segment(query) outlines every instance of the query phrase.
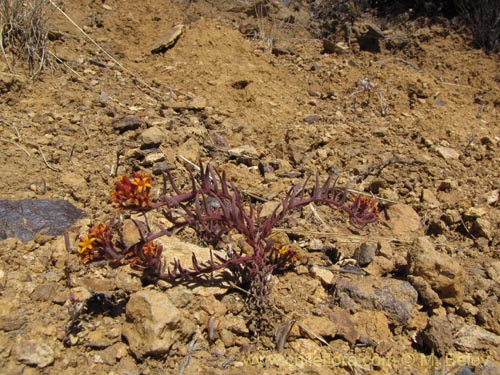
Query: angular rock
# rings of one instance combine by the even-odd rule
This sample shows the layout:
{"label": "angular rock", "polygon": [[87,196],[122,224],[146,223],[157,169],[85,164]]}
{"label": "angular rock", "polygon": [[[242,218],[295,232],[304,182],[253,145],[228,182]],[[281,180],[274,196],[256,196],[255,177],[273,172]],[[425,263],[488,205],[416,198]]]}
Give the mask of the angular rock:
{"label": "angular rock", "polygon": [[359,265],[359,266],[364,267],[368,266],[372,261],[374,258],[376,254],[377,249],[377,245],[375,244],[363,243],[360,247],[355,250],[354,255],[354,259],[356,259]]}
{"label": "angular rock", "polygon": [[113,128],[121,134],[127,131],[134,130],[142,126],[142,124],[143,124],[141,120],[135,116],[131,115],[127,115],[120,117],[113,120],[112,124]]}
{"label": "angular rock", "polygon": [[381,311],[361,311],[351,316],[351,318],[354,323],[359,335],[359,339],[368,342],[372,342],[377,344],[391,339],[392,335],[391,331],[389,327],[390,323],[385,314]]}
{"label": "angular rock", "polygon": [[353,310],[365,309],[383,311],[395,323],[405,325],[412,317],[416,309],[418,295],[416,290],[407,281],[385,278],[380,279],[376,277],[367,276],[363,278],[358,278],[351,280],[341,278],[336,281],[335,286],[336,292],[339,297],[339,304],[344,308]]}
{"label": "angular rock", "polygon": [[409,274],[408,279],[413,286],[417,291],[422,302],[424,306],[428,307],[432,309],[437,308],[443,304],[438,294],[434,291],[430,285],[423,277],[410,275]]}
{"label": "angular rock", "polygon": [[337,327],[335,323],[330,319],[324,316],[314,316],[310,315],[301,320],[300,325],[300,330],[302,335],[314,339],[314,334],[324,337],[334,338],[337,333]]}
{"label": "angular rock", "polygon": [[160,127],[154,126],[143,131],[140,136],[141,144],[142,142],[141,148],[147,148],[156,147],[160,145],[164,141],[166,136],[164,131]]}
{"label": "angular rock", "polygon": [[436,151],[442,158],[446,160],[455,159],[459,159],[460,155],[457,151],[452,148],[444,146],[436,146]]}
{"label": "angular rock", "polygon": [[184,28],[184,24],[180,24],[173,27],[167,34],[154,44],[151,48],[151,53],[153,54],[162,53],[166,51],[173,46],[174,46],[178,39],[182,33]]}
{"label": "angular rock", "polygon": [[0,200],[0,239],[12,237],[18,237],[24,242],[30,241],[39,233],[54,236],[62,234],[66,229],[72,225],[79,219],[87,215],[86,213],[65,200],[56,199],[52,200],[26,199],[22,200]]}
{"label": "angular rock", "polygon": [[414,239],[419,233],[423,234],[423,229],[420,217],[411,206],[403,204],[396,204],[389,207],[387,211],[389,219],[387,223],[390,228],[391,228],[394,235],[403,239]]}
{"label": "angular rock", "polygon": [[52,364],[55,358],[53,349],[48,345],[44,343],[38,342],[31,340],[19,340],[16,344],[16,348],[17,360],[23,363],[40,368],[44,368]]}
{"label": "angular rock", "polygon": [[423,342],[428,348],[433,349],[438,356],[442,356],[449,352],[453,344],[453,327],[446,317],[432,316],[429,320],[427,326],[422,333],[421,336]]}
{"label": "angular rock", "polygon": [[340,311],[335,311],[328,315],[329,317],[337,328],[337,332],[336,336],[340,337],[347,341],[350,345],[354,345],[360,337],[360,333],[357,329],[355,324],[351,318],[351,315],[347,311],[343,310],[338,310]]}
{"label": "angular rock", "polygon": [[471,230],[472,234],[473,234],[477,237],[482,237],[487,239],[491,239],[492,234],[491,229],[492,227],[491,222],[483,218],[477,218],[473,223]]}
{"label": "angular rock", "polygon": [[433,245],[427,237],[423,236],[418,238],[415,245],[408,253],[408,274],[422,277],[440,297],[443,302],[453,304],[459,303],[463,300],[465,280],[465,274],[463,269],[454,259],[447,255],[437,252]]}
{"label": "angular rock", "polygon": [[456,333],[454,342],[455,346],[458,350],[462,350],[468,352],[474,352],[480,350],[487,350],[492,347],[496,348],[500,347],[500,336],[490,332],[476,325],[468,325],[463,327]]}
{"label": "angular rock", "polygon": [[133,354],[138,358],[143,358],[147,356],[167,354],[175,343],[179,341],[185,341],[194,333],[195,328],[193,323],[184,319],[179,311],[165,294],[152,290],[145,290],[133,294],[126,306],[126,313],[127,321],[123,327],[123,334],[129,343],[129,347]]}

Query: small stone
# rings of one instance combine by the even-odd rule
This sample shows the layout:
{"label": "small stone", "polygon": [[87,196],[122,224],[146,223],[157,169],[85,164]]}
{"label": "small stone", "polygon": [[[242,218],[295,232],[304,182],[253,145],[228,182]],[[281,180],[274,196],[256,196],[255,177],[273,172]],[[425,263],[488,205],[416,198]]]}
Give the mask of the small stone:
{"label": "small stone", "polygon": [[456,181],[449,179],[445,179],[445,180],[441,182],[438,188],[438,191],[450,192],[450,191],[458,188],[458,185]]}
{"label": "small stone", "polygon": [[389,207],[387,211],[388,213],[389,219],[387,223],[395,236],[406,238],[408,239],[415,238],[418,234],[423,232],[420,217],[412,207],[408,205],[402,204],[396,204]]}
{"label": "small stone", "polygon": [[127,320],[123,327],[123,335],[128,340],[130,351],[138,358],[143,358],[152,355],[160,355],[168,353],[175,342],[186,340],[194,333],[195,328],[193,323],[184,319],[179,311],[165,294],[152,290],[145,290],[132,294],[126,308],[126,314]]}
{"label": "small stone", "polygon": [[429,348],[434,350],[438,356],[442,356],[449,352],[453,344],[453,328],[451,324],[446,317],[440,317],[432,316],[429,321],[427,326],[422,333],[422,339],[424,344]]}
{"label": "small stone", "polygon": [[312,315],[304,318],[300,323],[300,327],[301,335],[305,337],[310,337],[311,339],[315,339],[314,334],[316,334],[324,338],[327,337],[334,338],[337,333],[337,325],[330,319],[324,316],[312,316]]}
{"label": "small stone", "polygon": [[162,162],[165,160],[165,155],[161,152],[156,152],[152,153],[147,154],[141,164],[145,167],[149,167],[157,163]]}
{"label": "small stone", "polygon": [[375,256],[372,262],[367,266],[364,269],[367,273],[373,276],[378,276],[382,277],[395,271],[396,268],[393,260],[386,257],[380,256]]}
{"label": "small stone", "polygon": [[428,307],[434,309],[441,306],[442,302],[438,295],[424,278],[417,276],[409,275],[408,280],[418,292],[423,305]]}
{"label": "small stone", "polygon": [[488,240],[492,238],[491,228],[492,228],[491,222],[483,218],[477,218],[474,222],[471,229],[472,234],[473,234],[477,237],[482,237],[488,239]]}
{"label": "small stone", "polygon": [[321,282],[324,286],[328,286],[333,285],[336,279],[336,277],[333,272],[327,269],[315,266],[311,266],[310,271],[311,275],[318,280],[322,281]]}
{"label": "small stone", "polygon": [[196,96],[188,102],[188,108],[194,110],[203,110],[207,105],[207,99],[203,97],[199,96]]}
{"label": "small stone", "polygon": [[460,212],[456,209],[447,209],[441,217],[442,220],[448,225],[452,225],[461,222],[462,218]]}
{"label": "small stone", "polygon": [[469,207],[471,208],[467,209],[464,215],[468,218],[478,218],[482,217],[486,215],[488,211],[488,209],[484,207]]}
{"label": "small stone", "polygon": [[169,48],[173,47],[182,33],[184,28],[184,24],[180,24],[173,27],[167,34],[154,44],[151,48],[151,53],[153,54],[162,53],[166,52]]}
{"label": "small stone", "polygon": [[164,172],[168,171],[170,169],[170,165],[166,162],[158,162],[160,163],[155,163],[153,166],[152,171],[154,175],[160,175]]}
{"label": "small stone", "polygon": [[308,124],[312,124],[322,119],[321,115],[313,114],[306,116],[305,120]]}
{"label": "small stone", "polygon": [[58,284],[54,282],[50,282],[52,283],[45,283],[37,286],[30,295],[31,299],[35,300],[36,301],[50,301],[55,294],[58,286]]}
{"label": "small stone", "polygon": [[17,343],[16,348],[17,358],[19,362],[25,363],[31,366],[35,366],[39,368],[44,368],[52,364],[55,358],[53,349],[47,344],[34,341],[30,340],[29,341],[19,340]]}
{"label": "small stone", "polygon": [[456,333],[455,338],[455,345],[458,350],[462,350],[468,352],[476,352],[480,350],[487,350],[492,347],[496,348],[500,347],[500,336],[497,335],[488,331],[487,330],[476,325],[468,325],[463,327]]}
{"label": "small stone", "polygon": [[444,146],[436,146],[436,151],[440,156],[446,160],[459,159],[460,155],[457,151],[452,148]]}
{"label": "small stone", "polygon": [[415,245],[408,253],[408,275],[421,276],[439,296],[443,302],[453,304],[460,303],[463,299],[464,293],[465,273],[463,269],[454,259],[447,255],[436,251],[433,244],[426,236],[418,238]]}
{"label": "small stone", "polygon": [[377,249],[377,245],[375,244],[363,243],[360,247],[355,250],[354,255],[354,259],[356,259],[359,265],[359,266],[364,267],[368,266],[372,261],[374,258],[376,254]]}
{"label": "small stone", "polygon": [[234,333],[226,329],[222,329],[219,334],[220,336],[220,338],[226,348],[234,346],[236,342],[236,337]]}
{"label": "small stone", "polygon": [[153,126],[143,131],[140,136],[141,142],[142,143],[141,148],[145,148],[158,147],[165,139],[165,134],[163,130],[157,126]]}
{"label": "small stone", "polygon": [[426,203],[430,205],[432,207],[438,207],[440,204],[439,200],[436,197],[432,191],[428,189],[423,189],[422,192],[421,197],[421,201]]}
{"label": "small stone", "polygon": [[136,116],[130,115],[126,115],[113,120],[112,124],[113,128],[121,134],[127,131],[134,130],[142,126],[142,121],[137,118]]}

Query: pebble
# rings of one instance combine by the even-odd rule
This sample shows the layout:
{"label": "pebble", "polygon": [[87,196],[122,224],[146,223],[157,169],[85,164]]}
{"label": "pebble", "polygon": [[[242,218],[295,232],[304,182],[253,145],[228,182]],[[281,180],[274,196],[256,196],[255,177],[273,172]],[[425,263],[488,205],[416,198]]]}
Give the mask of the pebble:
{"label": "pebble", "polygon": [[113,128],[121,134],[127,131],[134,130],[142,126],[142,122],[138,117],[131,115],[126,115],[113,120],[112,124]]}
{"label": "pebble", "polygon": [[446,160],[448,160],[459,159],[460,155],[457,151],[452,148],[444,146],[438,146],[435,148],[438,155],[439,155]]}
{"label": "pebble", "polygon": [[145,148],[156,147],[160,145],[164,141],[166,136],[163,130],[157,126],[153,126],[143,131],[140,136],[141,144],[141,148]]}
{"label": "pebble", "polygon": [[18,361],[25,363],[31,366],[35,366],[39,368],[44,368],[52,364],[55,360],[54,353],[53,349],[47,344],[30,340],[26,341],[20,339],[16,344],[15,350],[17,354]]}

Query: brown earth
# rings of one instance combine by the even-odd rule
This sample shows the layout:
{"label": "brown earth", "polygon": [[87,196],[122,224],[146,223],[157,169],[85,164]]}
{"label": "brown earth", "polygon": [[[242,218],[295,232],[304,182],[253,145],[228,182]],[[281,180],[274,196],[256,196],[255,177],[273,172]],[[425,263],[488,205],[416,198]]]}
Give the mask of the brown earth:
{"label": "brown earth", "polygon": [[[93,292],[101,292],[119,306],[133,294],[158,287],[143,287],[130,270],[80,264],[75,253],[67,254],[62,237],[40,236],[26,243],[12,237],[1,241],[0,294],[0,365],[4,374],[237,374],[350,374],[430,374],[431,349],[447,359],[446,366],[454,374],[467,365],[474,374],[500,374],[500,200],[500,58],[469,47],[466,37],[457,33],[445,22],[398,25],[386,30],[380,53],[361,51],[356,39],[340,53],[323,53],[323,43],[311,34],[313,22],[304,4],[286,7],[280,2],[271,3],[267,17],[256,17],[254,6],[237,1],[66,1],[63,9],[102,49],[96,46],[54,9],[50,27],[60,35],[48,48],[65,63],[31,81],[7,74],[7,66],[0,66],[2,166],[1,199],[65,198],[90,214],[70,231],[74,243],[90,222],[104,220],[116,214],[108,199],[116,177],[140,167],[149,170],[163,166],[140,158],[146,128],[160,128],[164,137],[155,153],[180,177],[186,175],[186,159],[211,161],[243,191],[271,200],[280,198],[292,185],[317,172],[321,177],[337,172],[340,182],[380,198],[380,221],[358,231],[326,207],[306,208],[287,230],[287,240],[307,251],[309,260],[274,279],[273,302],[287,317],[270,311],[272,324],[296,320],[284,349],[275,351],[274,337],[251,337],[246,326],[242,295],[219,288],[162,286],[183,320],[187,334],[176,336],[170,351],[159,356],[138,355],[122,333],[128,329],[123,308],[116,313],[86,314],[79,333],[66,342],[69,296],[88,300]],[[330,246],[362,264],[366,276],[342,272],[318,249]],[[151,54],[154,44],[179,23],[185,26],[177,42],[163,53]],[[134,115],[140,126],[133,130],[116,130],[123,116]],[[256,165],[271,162],[275,171],[261,175]],[[216,338],[211,340],[206,329],[216,319]],[[373,254],[363,265],[360,259],[372,246]],[[363,31],[368,18],[360,21],[357,30]],[[250,36],[243,36],[242,29],[257,30]]]}

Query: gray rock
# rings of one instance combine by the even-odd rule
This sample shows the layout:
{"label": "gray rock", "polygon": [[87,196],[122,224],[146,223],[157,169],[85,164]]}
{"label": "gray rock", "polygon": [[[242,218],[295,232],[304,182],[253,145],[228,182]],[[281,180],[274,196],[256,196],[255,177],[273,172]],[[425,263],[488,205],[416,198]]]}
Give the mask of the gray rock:
{"label": "gray rock", "polygon": [[147,356],[167,354],[176,342],[186,340],[194,333],[195,329],[194,324],[184,319],[181,313],[165,294],[152,290],[145,290],[133,294],[130,299],[126,307],[126,313],[127,321],[123,327],[123,335],[127,339],[131,352],[138,358],[143,358]]}
{"label": "gray rock", "polygon": [[121,134],[127,131],[134,130],[142,126],[142,124],[143,124],[141,120],[135,116],[131,115],[127,115],[114,119],[112,123],[113,128]]}
{"label": "gray rock", "polygon": [[408,253],[408,263],[409,275],[418,276],[422,277],[440,297],[443,302],[453,304],[462,302],[464,294],[465,274],[463,269],[454,259],[447,255],[437,252],[431,242],[426,236],[418,238],[414,247]]}
{"label": "gray rock", "polygon": [[360,245],[360,247],[356,249],[354,253],[354,257],[357,261],[358,263],[361,267],[365,267],[370,264],[373,260],[376,254],[377,248],[377,244],[372,244],[364,243]]}
{"label": "gray rock", "polygon": [[69,202],[60,199],[50,200],[27,199],[23,200],[0,200],[0,239],[12,237],[18,237],[24,242],[31,240],[39,233],[47,235],[60,235],[69,227],[79,219],[87,215],[84,211],[80,210]]}
{"label": "gray rock", "polygon": [[30,340],[27,341],[23,340],[19,340],[16,344],[16,352],[18,361],[26,364],[40,368],[44,368],[52,364],[55,358],[53,349],[47,344]]}
{"label": "gray rock", "polygon": [[339,304],[344,308],[356,311],[360,309],[376,310],[383,311],[394,323],[405,325],[411,319],[415,312],[417,305],[418,294],[409,282],[393,279],[385,278],[369,277],[359,278],[352,280],[341,278],[336,281],[335,286],[336,292],[339,297]]}

